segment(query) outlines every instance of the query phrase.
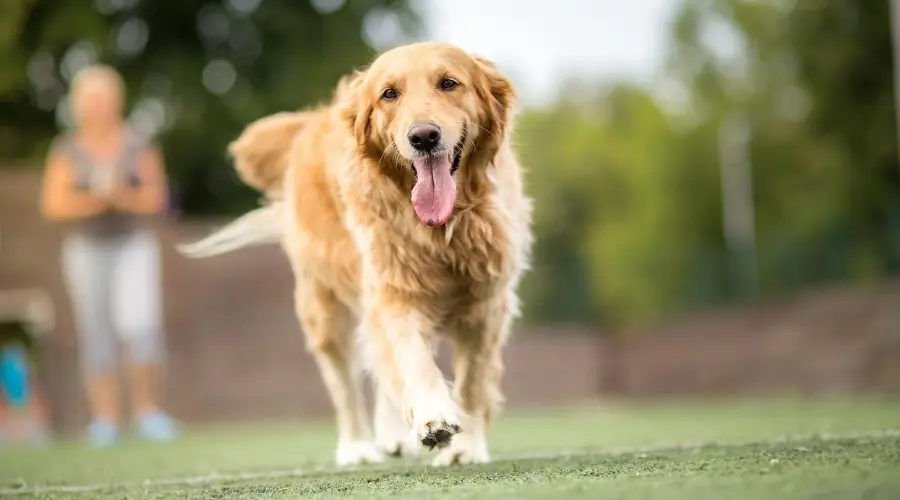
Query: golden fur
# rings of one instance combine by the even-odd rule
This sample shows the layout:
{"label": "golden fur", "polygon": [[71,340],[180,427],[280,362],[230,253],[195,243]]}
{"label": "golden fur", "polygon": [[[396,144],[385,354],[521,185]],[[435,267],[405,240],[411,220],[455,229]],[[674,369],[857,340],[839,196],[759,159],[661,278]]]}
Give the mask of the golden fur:
{"label": "golden fur", "polygon": [[[489,457],[484,432],[501,398],[502,348],[518,310],[516,289],[529,257],[531,205],[523,191],[522,172],[509,143],[514,92],[511,83],[490,63],[447,44],[429,42],[407,45],[382,54],[367,68],[341,80],[331,104],[300,112],[278,114],[252,123],[230,147],[242,179],[275,200],[272,223],[282,224],[282,243],[296,277],[295,310],[334,404],[339,432],[337,459],[340,464],[381,461],[383,454],[415,453],[421,445],[441,448],[435,464],[485,462]],[[439,227],[429,227],[418,219],[409,200],[416,177],[412,169],[407,132],[422,119],[438,124],[448,145],[463,140],[455,182],[457,193],[451,220]],[[452,393],[433,359],[435,344],[442,337],[452,343],[455,380]],[[368,367],[376,382],[374,444],[360,389],[360,366]],[[386,88],[396,89],[400,96],[392,101],[381,97]],[[453,89],[442,89],[439,82],[449,77],[459,84]]]}

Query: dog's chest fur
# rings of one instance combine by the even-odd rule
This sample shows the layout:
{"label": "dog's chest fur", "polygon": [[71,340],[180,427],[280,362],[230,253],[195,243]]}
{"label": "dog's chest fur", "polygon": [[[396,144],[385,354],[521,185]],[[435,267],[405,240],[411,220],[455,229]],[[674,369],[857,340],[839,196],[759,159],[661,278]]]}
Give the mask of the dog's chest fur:
{"label": "dog's chest fur", "polygon": [[483,301],[495,295],[509,284],[515,273],[515,249],[507,231],[508,224],[503,221],[499,212],[486,205],[457,214],[446,226],[435,228],[426,227],[417,221],[399,225],[384,221],[370,232],[371,242],[365,266],[369,267],[380,287],[387,287],[410,298],[426,301],[437,306],[442,304],[452,309],[463,303]]}

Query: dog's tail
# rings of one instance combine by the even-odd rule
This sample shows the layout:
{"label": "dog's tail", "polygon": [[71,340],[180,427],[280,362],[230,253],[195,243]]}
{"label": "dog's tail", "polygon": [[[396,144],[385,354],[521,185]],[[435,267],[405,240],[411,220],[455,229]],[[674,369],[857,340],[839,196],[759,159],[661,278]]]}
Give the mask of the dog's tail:
{"label": "dog's tail", "polygon": [[258,245],[272,244],[280,242],[283,232],[284,224],[283,220],[284,204],[279,200],[252,211],[242,216],[201,240],[190,244],[178,245],[178,250],[183,254],[192,258],[205,258],[230,252],[241,248]]}
{"label": "dog's tail", "polygon": [[228,146],[228,151],[234,157],[236,171],[244,183],[270,196],[281,192],[283,185],[283,178],[288,166],[290,153],[294,138],[311,122],[312,118],[310,111],[301,111],[297,112],[281,112],[260,119],[250,124],[237,139]]}
{"label": "dog's tail", "polygon": [[278,243],[283,235],[285,207],[282,197],[284,179],[294,138],[310,121],[310,112],[283,112],[263,118],[249,125],[239,137],[229,145],[228,150],[234,158],[235,168],[243,182],[265,194],[267,201],[265,205],[246,214],[201,240],[190,244],[178,246],[178,250],[185,255],[194,258],[203,258],[230,252],[244,247]]}

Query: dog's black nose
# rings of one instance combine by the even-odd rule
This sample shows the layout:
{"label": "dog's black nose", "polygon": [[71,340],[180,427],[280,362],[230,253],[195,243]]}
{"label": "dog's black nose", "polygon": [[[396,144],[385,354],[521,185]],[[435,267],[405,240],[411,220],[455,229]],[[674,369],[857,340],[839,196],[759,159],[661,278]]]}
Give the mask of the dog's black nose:
{"label": "dog's black nose", "polygon": [[410,143],[416,150],[424,152],[430,152],[436,148],[440,142],[441,136],[441,131],[439,126],[430,122],[416,122],[410,129],[407,136]]}

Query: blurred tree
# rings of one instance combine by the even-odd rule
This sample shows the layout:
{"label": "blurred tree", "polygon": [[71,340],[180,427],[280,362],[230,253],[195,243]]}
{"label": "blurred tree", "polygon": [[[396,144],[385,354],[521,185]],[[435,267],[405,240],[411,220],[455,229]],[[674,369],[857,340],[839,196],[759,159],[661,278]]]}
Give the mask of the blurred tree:
{"label": "blurred tree", "polygon": [[694,308],[748,297],[731,272],[723,235],[720,134],[724,122],[736,113],[746,117],[751,133],[748,154],[751,163],[760,295],[773,296],[824,283],[877,279],[900,272],[900,181],[895,130],[889,14],[887,1],[822,0],[786,1],[724,0],[684,0],[674,18],[670,51],[657,99],[633,86],[619,85],[593,98],[573,88],[550,109],[523,112],[517,136],[537,203],[535,268],[524,289],[525,308],[531,321],[561,320],[598,321],[617,324],[652,320]]}
{"label": "blurred tree", "polygon": [[[704,287],[692,284],[693,251],[704,246],[703,239],[718,234],[715,214],[712,222],[701,216],[717,209],[716,163],[690,161],[692,152],[686,149],[684,140],[672,128],[669,117],[646,90],[620,83],[590,99],[560,102],[551,109],[526,111],[521,118],[517,130],[519,149],[528,169],[528,185],[537,206],[535,230],[539,236],[535,251],[535,265],[522,290],[529,321],[626,322],[673,312],[696,302]],[[684,292],[693,286],[695,293]]]}
{"label": "blurred tree", "polygon": [[897,153],[890,14],[889,1],[858,2],[851,0],[819,0],[815,2],[798,2],[788,15],[789,39],[798,56],[798,82],[807,92],[813,104],[808,121],[810,133],[829,142],[841,153],[844,160],[842,171],[844,182],[840,187],[841,217],[839,226],[851,241],[852,255],[849,264],[854,277],[877,278],[888,272],[900,272],[900,167],[897,160]]}
{"label": "blurred tree", "polygon": [[734,109],[747,110],[753,130],[752,150],[763,291],[788,291],[837,279],[873,279],[898,270],[900,215],[900,171],[897,163],[889,9],[887,1],[819,0],[799,2],[777,2],[688,0],[676,18],[670,70],[690,91],[689,109],[696,110],[694,122],[714,123]]}
{"label": "blurred tree", "polygon": [[237,182],[225,155],[225,147],[249,121],[273,112],[300,107],[328,97],[339,76],[368,61],[375,50],[397,44],[419,35],[420,19],[405,0],[3,0],[0,13],[0,158],[41,160],[60,123],[65,123],[65,84],[76,69],[94,60],[115,65],[127,80],[134,124],[160,136],[171,176],[183,201],[181,208],[191,214],[238,212],[255,202],[255,195]]}

